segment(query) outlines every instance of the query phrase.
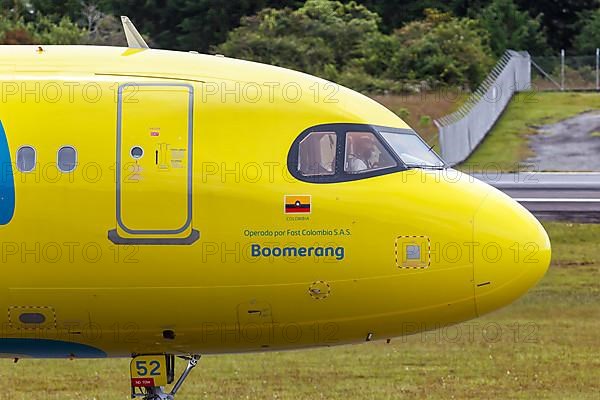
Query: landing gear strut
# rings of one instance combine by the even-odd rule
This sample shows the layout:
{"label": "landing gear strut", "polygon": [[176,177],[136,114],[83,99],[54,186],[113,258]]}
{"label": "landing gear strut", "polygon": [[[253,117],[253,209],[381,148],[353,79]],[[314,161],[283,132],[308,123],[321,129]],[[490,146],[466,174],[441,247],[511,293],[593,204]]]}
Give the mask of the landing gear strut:
{"label": "landing gear strut", "polygon": [[161,355],[159,356],[144,356],[134,358],[132,362],[132,390],[131,395],[132,399],[139,398],[146,400],[174,400],[175,396],[192,370],[196,367],[201,357],[200,355],[193,355],[185,357],[179,357],[188,361],[187,366],[169,393],[165,393],[165,388],[162,384],[165,382],[169,384],[174,381],[174,370],[175,362],[173,355]]}

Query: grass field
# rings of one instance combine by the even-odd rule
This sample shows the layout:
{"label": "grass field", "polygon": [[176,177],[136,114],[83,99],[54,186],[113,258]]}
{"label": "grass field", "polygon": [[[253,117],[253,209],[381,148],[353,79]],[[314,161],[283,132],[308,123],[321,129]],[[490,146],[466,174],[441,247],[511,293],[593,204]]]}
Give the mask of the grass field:
{"label": "grass field", "polygon": [[[514,304],[485,318],[442,330],[394,340],[389,344],[377,342],[368,344],[295,352],[205,357],[186,383],[179,399],[396,399],[400,398],[415,399],[598,399],[600,391],[600,248],[597,244],[600,233],[600,225],[584,225],[557,223],[546,223],[553,245],[553,263],[548,273],[539,285]],[[128,360],[76,361],[21,360],[17,365],[10,360],[0,360],[0,375],[4,384],[0,399],[126,399],[128,391]]]}
{"label": "grass field", "polygon": [[531,154],[528,146],[527,137],[537,133],[536,126],[553,123],[581,113],[588,110],[600,108],[600,96],[596,93],[527,92],[515,96],[496,125],[475,151],[459,168],[465,170],[483,170],[490,168],[511,171],[520,170],[522,162]]}

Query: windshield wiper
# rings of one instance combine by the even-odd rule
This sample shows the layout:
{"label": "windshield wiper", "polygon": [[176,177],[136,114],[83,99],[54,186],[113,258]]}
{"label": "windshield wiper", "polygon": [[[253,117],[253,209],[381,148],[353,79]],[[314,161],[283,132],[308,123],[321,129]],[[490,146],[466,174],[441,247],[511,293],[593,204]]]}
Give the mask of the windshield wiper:
{"label": "windshield wiper", "polygon": [[446,168],[445,165],[435,166],[431,165],[427,165],[409,164],[404,164],[408,167],[412,169],[412,168],[429,169],[433,170],[444,169]]}

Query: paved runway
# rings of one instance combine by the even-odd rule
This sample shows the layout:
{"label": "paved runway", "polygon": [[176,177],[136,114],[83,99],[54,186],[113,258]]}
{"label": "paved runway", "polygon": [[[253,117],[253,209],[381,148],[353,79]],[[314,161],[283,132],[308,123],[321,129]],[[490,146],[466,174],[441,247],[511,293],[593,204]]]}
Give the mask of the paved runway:
{"label": "paved runway", "polygon": [[528,173],[508,174],[492,173],[482,175],[474,174],[474,176],[494,186],[503,191],[519,202],[539,218],[546,219],[581,222],[600,223],[600,173]]}

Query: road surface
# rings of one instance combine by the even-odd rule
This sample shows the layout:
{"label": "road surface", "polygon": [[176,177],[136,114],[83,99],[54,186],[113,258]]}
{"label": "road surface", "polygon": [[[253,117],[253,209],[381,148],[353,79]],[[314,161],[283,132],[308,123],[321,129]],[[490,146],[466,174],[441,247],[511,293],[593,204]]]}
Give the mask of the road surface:
{"label": "road surface", "polygon": [[529,145],[535,155],[525,162],[529,165],[535,165],[537,171],[600,171],[600,133],[600,111],[589,111],[553,124],[543,126],[538,128],[538,134],[529,136]]}
{"label": "road surface", "polygon": [[523,173],[515,174],[500,173],[496,174],[479,175],[474,174],[475,177],[488,183],[503,191],[520,203],[540,219],[545,219],[594,223],[600,223],[600,173]]}

